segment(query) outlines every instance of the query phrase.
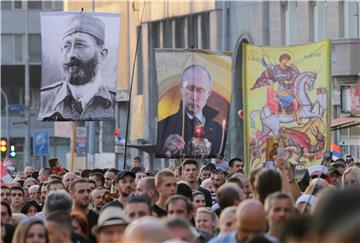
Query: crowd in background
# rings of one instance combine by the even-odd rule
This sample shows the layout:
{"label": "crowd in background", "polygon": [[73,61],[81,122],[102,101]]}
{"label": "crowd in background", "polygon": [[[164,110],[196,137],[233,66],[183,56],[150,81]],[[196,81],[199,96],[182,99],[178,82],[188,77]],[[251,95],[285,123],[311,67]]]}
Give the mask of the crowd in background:
{"label": "crowd in background", "polygon": [[108,242],[189,242],[194,243],[209,242],[213,243],[272,242],[337,242],[346,243],[360,242],[360,166],[350,157],[310,167],[301,174],[289,163],[283,160],[275,160],[275,168],[256,167],[251,169],[247,176],[244,172],[244,162],[239,157],[226,161],[219,157],[215,162],[202,165],[198,161],[191,159],[184,159],[179,166],[163,169],[159,171],[145,171],[140,157],[135,157],[127,170],[121,171],[115,168],[105,169],[85,169],[78,173],[65,170],[56,158],[49,160],[49,168],[43,168],[38,171],[31,166],[25,167],[24,171],[18,172],[11,182],[1,184],[1,242],[25,243]]}

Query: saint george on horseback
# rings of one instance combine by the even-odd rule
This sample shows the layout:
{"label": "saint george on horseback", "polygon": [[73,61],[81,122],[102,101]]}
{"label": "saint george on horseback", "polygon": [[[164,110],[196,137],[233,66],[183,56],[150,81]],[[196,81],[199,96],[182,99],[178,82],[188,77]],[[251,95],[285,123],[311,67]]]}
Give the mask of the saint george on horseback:
{"label": "saint george on horseback", "polygon": [[[287,53],[282,53],[279,58],[279,64],[273,65],[265,62],[264,58],[262,58],[261,63],[266,69],[266,70],[262,72],[260,76],[256,81],[251,90],[265,86],[271,85],[270,86],[267,91],[267,104],[272,112],[275,114],[279,114],[279,112],[286,116],[289,111],[293,114],[296,121],[299,125],[302,125],[301,120],[299,113],[301,103],[294,93],[294,82],[300,73],[296,66],[292,64],[288,64],[292,57]],[[279,87],[275,88],[275,85]]]}

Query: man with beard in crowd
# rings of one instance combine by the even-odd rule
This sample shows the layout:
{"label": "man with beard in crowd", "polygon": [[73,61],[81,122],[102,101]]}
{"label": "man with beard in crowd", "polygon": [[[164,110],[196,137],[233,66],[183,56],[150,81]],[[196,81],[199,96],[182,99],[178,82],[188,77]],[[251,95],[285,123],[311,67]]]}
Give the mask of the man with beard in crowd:
{"label": "man with beard in crowd", "polygon": [[279,242],[280,236],[282,232],[282,227],[287,223],[285,222],[293,217],[295,211],[292,203],[292,199],[288,195],[281,192],[276,192],[271,194],[266,198],[264,208],[266,213],[266,217],[268,222],[268,231],[265,235],[267,239],[273,242]]}
{"label": "man with beard in crowd", "polygon": [[94,212],[99,214],[101,209],[104,205],[105,202],[104,201],[102,198],[103,195],[107,190],[103,188],[96,188],[95,190],[91,192],[91,202],[93,206],[93,209],[92,209]]}
{"label": "man with beard in crowd", "polygon": [[[81,178],[74,181],[70,184],[70,194],[73,200],[73,211],[76,211],[80,213],[87,218],[88,226],[88,232],[91,232],[92,227],[97,224],[98,218],[98,214],[88,208],[90,201],[90,192],[91,194],[90,186],[87,180],[82,178]],[[94,243],[95,237],[92,235],[90,235],[90,239],[92,239]]]}
{"label": "man with beard in crowd", "polygon": [[108,90],[103,84],[99,70],[100,65],[106,58],[109,50],[104,47],[105,37],[105,25],[101,19],[86,14],[82,14],[76,16],[72,19],[63,36],[62,43],[60,48],[63,56],[63,80],[42,88],[40,93],[41,105],[39,113],[39,120],[47,121],[60,120],[109,120],[114,119],[115,109],[115,92]]}
{"label": "man with beard in crowd", "polygon": [[117,206],[123,207],[125,205],[126,199],[131,193],[135,192],[136,188],[135,181],[135,175],[133,172],[129,171],[124,171],[120,172],[115,180],[119,194],[119,198],[111,203],[112,205]]}
{"label": "man with beard in crowd", "polygon": [[104,175],[104,188],[110,190],[113,183],[119,171],[117,169],[113,168],[109,169]]}
{"label": "man with beard in crowd", "polygon": [[76,175],[72,172],[70,172],[66,173],[63,177],[62,182],[66,190],[68,190],[71,183],[76,179]]}
{"label": "man with beard in crowd", "polygon": [[136,195],[144,195],[150,199],[152,205],[153,205],[158,201],[159,197],[159,192],[156,190],[155,185],[155,178],[153,177],[146,177],[141,179],[140,180],[136,186]]}

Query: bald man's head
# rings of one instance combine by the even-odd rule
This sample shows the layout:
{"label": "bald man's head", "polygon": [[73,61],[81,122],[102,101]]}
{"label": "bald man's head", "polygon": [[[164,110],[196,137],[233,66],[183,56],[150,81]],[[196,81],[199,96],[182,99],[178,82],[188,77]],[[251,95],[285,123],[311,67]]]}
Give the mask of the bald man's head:
{"label": "bald man's head", "polygon": [[218,189],[216,194],[220,208],[223,209],[227,207],[233,206],[237,206],[245,197],[243,192],[239,186],[237,184],[233,183],[226,183],[221,186]]}
{"label": "bald man's head", "polygon": [[143,243],[150,242],[148,243],[157,242],[162,242],[170,239],[169,231],[163,223],[158,219],[154,217],[143,217],[132,222],[126,229],[124,233],[124,242],[129,242],[136,243],[145,242]]}
{"label": "bald man's head", "polygon": [[266,226],[266,217],[264,209],[262,203],[256,200],[250,199],[242,202],[238,208],[236,212],[236,224],[237,238],[239,242],[244,242],[248,239],[258,234],[264,233]]}

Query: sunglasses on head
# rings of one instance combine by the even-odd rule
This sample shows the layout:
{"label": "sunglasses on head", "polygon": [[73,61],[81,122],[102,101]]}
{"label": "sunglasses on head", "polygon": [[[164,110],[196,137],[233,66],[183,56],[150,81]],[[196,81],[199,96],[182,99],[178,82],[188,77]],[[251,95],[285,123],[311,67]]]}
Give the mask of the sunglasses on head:
{"label": "sunglasses on head", "polygon": [[326,180],[327,179],[327,175],[323,174],[322,173],[319,177],[319,175],[315,175],[311,176],[312,179],[321,178],[321,179],[325,179]]}

